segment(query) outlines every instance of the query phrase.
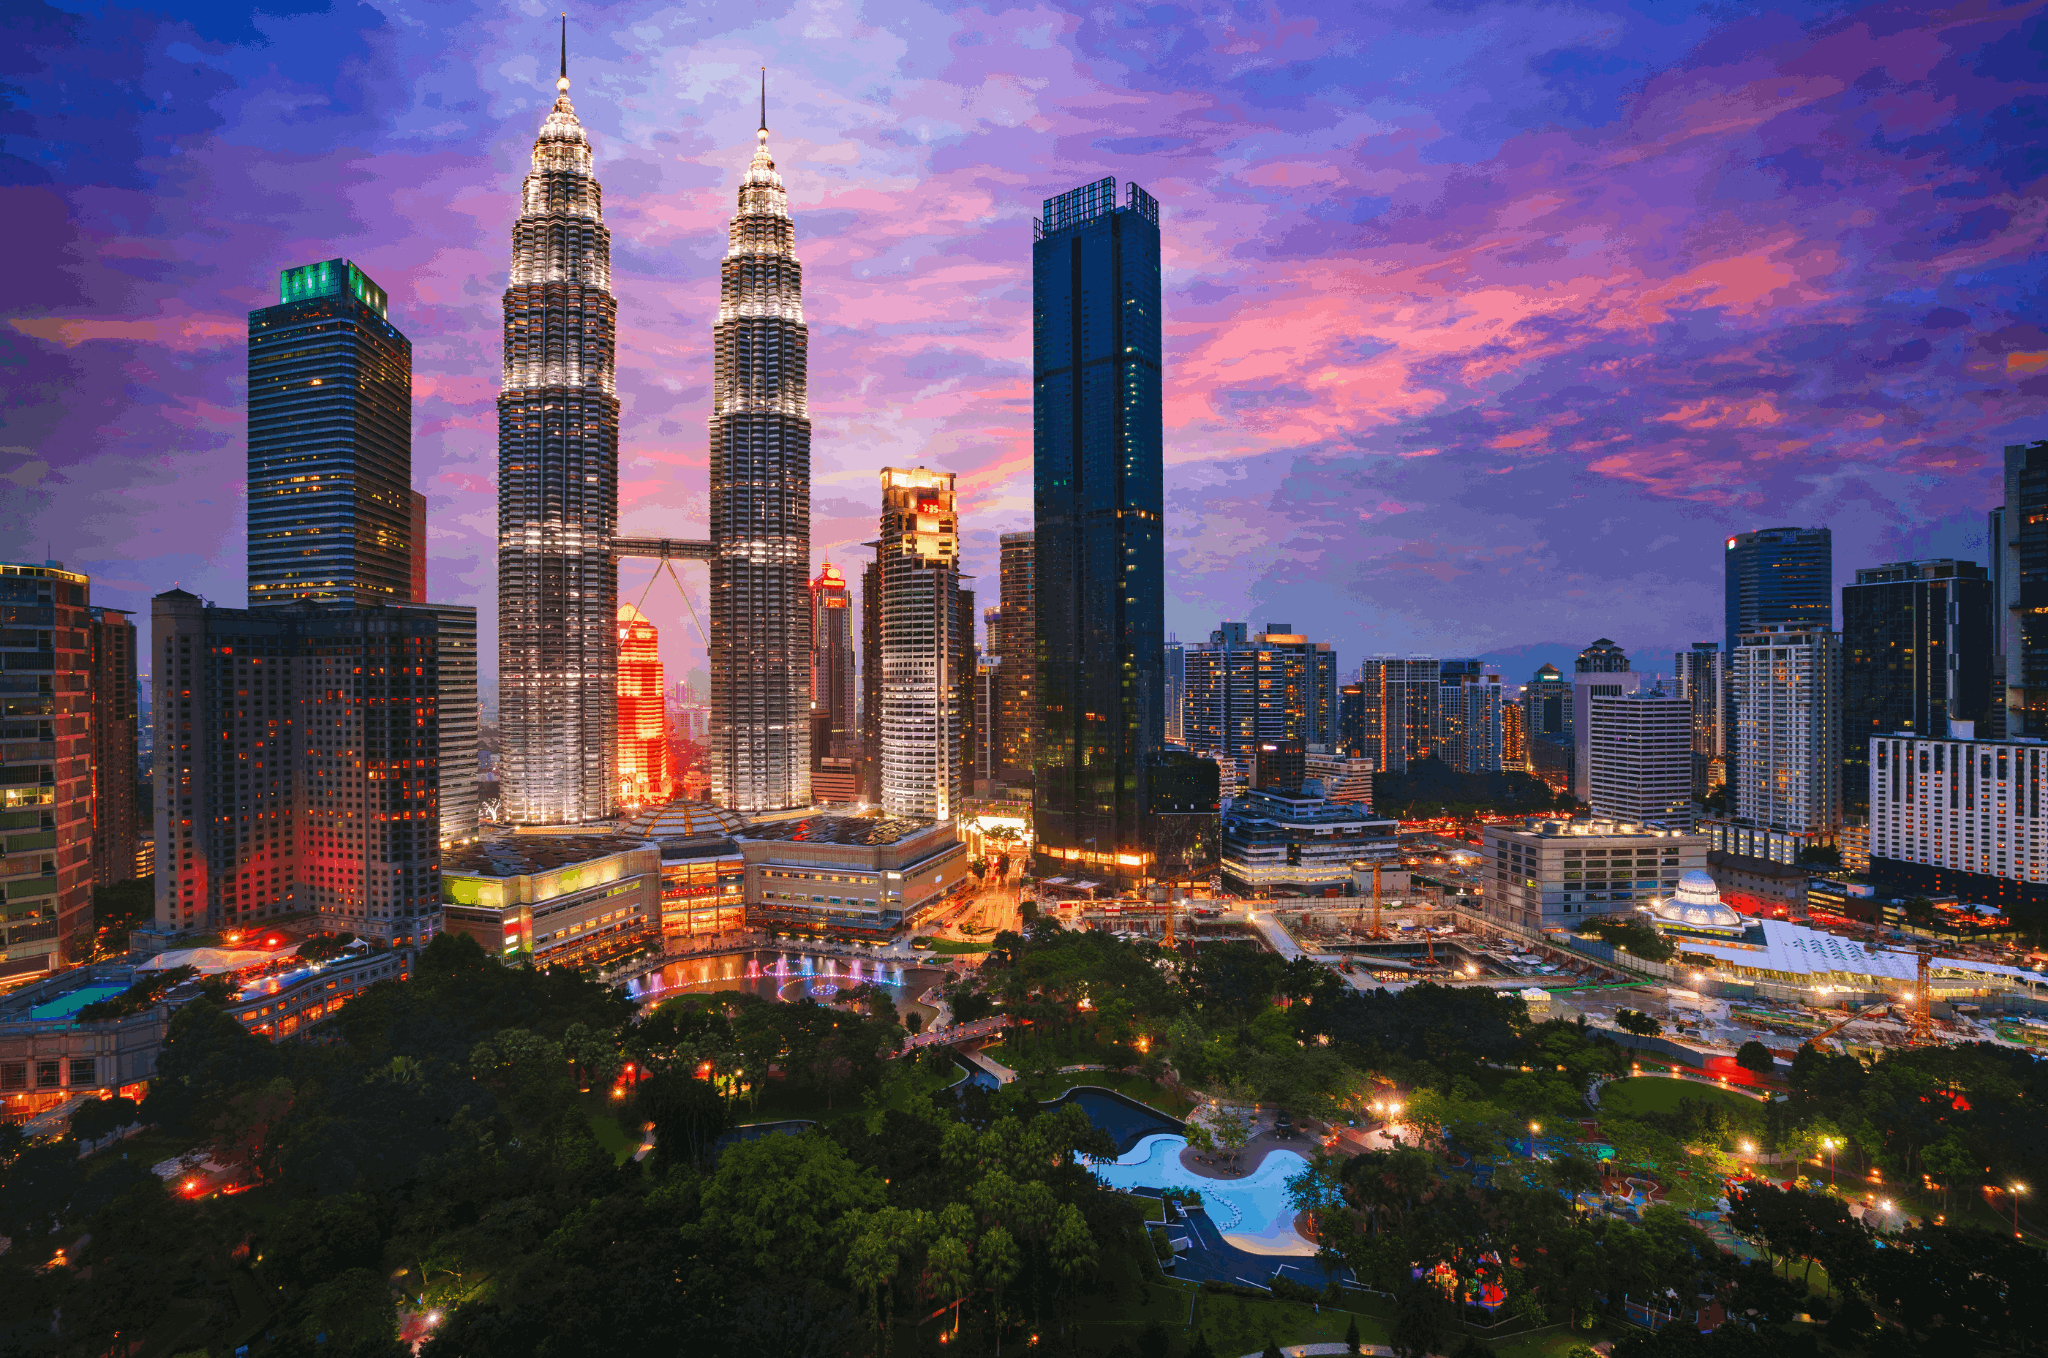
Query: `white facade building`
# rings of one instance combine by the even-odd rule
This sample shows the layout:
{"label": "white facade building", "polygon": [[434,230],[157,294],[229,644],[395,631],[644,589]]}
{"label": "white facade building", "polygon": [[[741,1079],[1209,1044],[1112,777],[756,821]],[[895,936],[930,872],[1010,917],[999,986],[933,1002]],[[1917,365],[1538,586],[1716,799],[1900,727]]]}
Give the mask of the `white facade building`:
{"label": "white facade building", "polygon": [[1874,737],[1870,743],[1870,848],[1873,875],[1895,888],[1922,894],[1952,890],[1967,899],[1994,903],[2039,900],[2048,881],[2048,865],[2044,865],[2042,784],[2043,744],[2033,739],[1977,740],[1972,723],[1955,721],[1948,740],[1911,733]]}
{"label": "white facade building", "polygon": [[1730,687],[1736,713],[1735,748],[1736,775],[1731,808],[1737,823],[1794,837],[1829,843],[1841,822],[1841,664],[1839,635],[1829,629],[1765,628],[1739,635],[1731,666]]}
{"label": "white facade building", "polygon": [[1323,796],[1330,801],[1355,805],[1365,810],[1371,810],[1374,764],[1369,758],[1347,756],[1327,749],[1311,747],[1305,754],[1305,778],[1321,785]]}
{"label": "white facade building", "polygon": [[1585,750],[1586,799],[1595,815],[1619,820],[1690,826],[1693,814],[1691,706],[1688,700],[1653,690],[1613,696],[1587,694],[1580,729]]}

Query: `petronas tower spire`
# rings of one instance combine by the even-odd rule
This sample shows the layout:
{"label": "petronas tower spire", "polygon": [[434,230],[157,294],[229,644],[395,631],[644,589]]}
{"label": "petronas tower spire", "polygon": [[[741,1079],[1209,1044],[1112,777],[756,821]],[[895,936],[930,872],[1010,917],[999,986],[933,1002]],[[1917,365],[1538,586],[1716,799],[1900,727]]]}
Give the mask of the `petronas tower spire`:
{"label": "petronas tower spire", "polygon": [[515,823],[561,824],[606,819],[612,810],[616,671],[616,570],[611,547],[616,525],[619,409],[614,374],[616,302],[611,290],[609,242],[590,142],[569,99],[565,19],[558,93],[535,142],[512,238],[511,280],[503,297],[504,351],[499,416],[499,603],[500,697],[506,816]]}

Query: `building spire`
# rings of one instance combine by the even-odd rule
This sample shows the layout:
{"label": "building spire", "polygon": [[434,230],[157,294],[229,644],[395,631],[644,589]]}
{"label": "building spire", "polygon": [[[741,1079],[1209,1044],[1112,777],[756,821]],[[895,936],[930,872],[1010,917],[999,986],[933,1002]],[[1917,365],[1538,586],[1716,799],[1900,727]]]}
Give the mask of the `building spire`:
{"label": "building spire", "polygon": [[566,93],[569,88],[569,82],[566,66],[566,11],[561,15],[561,33],[560,64],[558,82],[558,91]]}
{"label": "building spire", "polygon": [[765,98],[765,65],[761,69],[760,117],[759,130],[762,134],[767,132]]}

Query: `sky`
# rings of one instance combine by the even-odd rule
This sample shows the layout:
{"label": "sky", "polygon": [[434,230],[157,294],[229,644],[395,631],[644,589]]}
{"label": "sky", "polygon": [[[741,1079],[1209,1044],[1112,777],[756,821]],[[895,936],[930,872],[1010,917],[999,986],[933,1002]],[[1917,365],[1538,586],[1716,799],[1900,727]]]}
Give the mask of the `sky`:
{"label": "sky", "polygon": [[[1168,629],[1196,641],[1224,619],[1284,624],[1335,646],[1345,675],[1368,653],[1486,656],[1516,678],[1606,636],[1665,673],[1672,649],[1719,636],[1725,536],[1772,525],[1831,526],[1838,582],[1884,560],[1984,554],[1984,512],[2001,501],[2001,446],[2048,437],[2048,3],[1827,6],[1461,0],[1243,4],[626,3],[570,12],[572,97],[597,150],[618,295],[623,533],[704,537],[711,338],[725,225],[752,143],[757,68],[768,67],[771,130],[806,269],[816,560],[849,563],[875,531],[878,467],[922,464],[959,474],[967,567],[993,597],[998,535],[1031,525],[1030,240],[1044,198],[1106,175],[1142,184],[1163,206]],[[0,215],[10,256],[0,313],[0,558],[62,561],[93,576],[93,601],[138,610],[173,583],[232,607],[244,602],[245,313],[275,302],[280,268],[345,255],[383,286],[414,349],[414,484],[430,497],[430,594],[481,608],[487,689],[494,681],[495,402],[510,230],[533,138],[552,99],[559,10],[534,5],[296,0],[148,8],[16,0],[0,23]],[[626,562],[620,589],[659,625],[672,675],[701,663],[701,644],[676,585]],[[702,566],[680,567],[701,615]]]}

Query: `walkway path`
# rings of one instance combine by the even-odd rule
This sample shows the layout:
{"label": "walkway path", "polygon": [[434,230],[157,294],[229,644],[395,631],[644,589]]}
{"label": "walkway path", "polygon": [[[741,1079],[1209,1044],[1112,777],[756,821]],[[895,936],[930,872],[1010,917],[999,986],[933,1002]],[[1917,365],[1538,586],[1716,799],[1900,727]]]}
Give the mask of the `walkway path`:
{"label": "walkway path", "polygon": [[[1314,1358],[1321,1355],[1337,1355],[1351,1353],[1348,1345],[1339,1342],[1282,1346],[1281,1351],[1287,1358]],[[1362,1343],[1357,1352],[1368,1355],[1393,1355],[1395,1351],[1391,1347]],[[1262,1358],[1263,1351],[1245,1355],[1242,1358]]]}

